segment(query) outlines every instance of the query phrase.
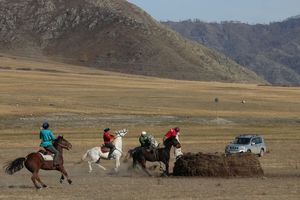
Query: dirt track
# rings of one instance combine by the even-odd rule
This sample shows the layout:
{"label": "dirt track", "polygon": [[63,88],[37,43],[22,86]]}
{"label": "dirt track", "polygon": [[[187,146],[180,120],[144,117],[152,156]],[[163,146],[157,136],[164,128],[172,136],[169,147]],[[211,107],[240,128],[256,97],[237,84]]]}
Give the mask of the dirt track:
{"label": "dirt track", "polygon": [[[86,150],[83,148],[75,148],[71,151],[65,152],[66,168],[73,181],[73,185],[68,185],[67,182],[59,183],[60,173],[53,171],[41,171],[41,178],[49,187],[36,192],[30,179],[30,174],[25,168],[11,176],[5,174],[1,170],[0,177],[0,199],[81,199],[174,199],[172,198],[181,199],[249,199],[299,199],[300,192],[299,175],[299,170],[285,170],[281,171],[266,167],[265,169],[265,177],[261,178],[195,178],[183,177],[179,178],[175,177],[161,178],[158,170],[151,172],[155,177],[148,177],[142,173],[129,170],[130,163],[122,163],[120,173],[116,175],[109,172],[111,171],[104,171],[95,166],[93,172],[89,174],[86,162],[78,165],[74,163],[79,160],[81,155]],[[1,149],[1,160],[8,157],[12,159],[31,151],[32,148],[25,148],[25,151],[9,149]],[[109,168],[113,168],[113,161],[103,161],[103,165]],[[262,159],[268,160],[269,155]],[[1,162],[2,167],[5,162]],[[148,166],[152,165],[149,162]]]}

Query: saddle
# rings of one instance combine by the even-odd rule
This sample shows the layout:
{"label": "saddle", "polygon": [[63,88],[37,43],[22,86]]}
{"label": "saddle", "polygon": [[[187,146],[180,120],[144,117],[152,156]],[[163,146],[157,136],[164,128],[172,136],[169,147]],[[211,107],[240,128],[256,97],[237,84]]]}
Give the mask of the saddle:
{"label": "saddle", "polygon": [[143,150],[149,153],[154,154],[155,153],[155,149],[157,149],[151,146],[147,147],[141,147]]}
{"label": "saddle", "polygon": [[100,148],[102,152],[102,153],[106,153],[110,151],[110,148],[107,147],[103,144]]}
{"label": "saddle", "polygon": [[40,147],[40,150],[39,148],[38,153],[40,153],[40,154],[45,161],[53,161],[54,155],[55,154],[51,154],[53,153],[49,151],[44,148]]}

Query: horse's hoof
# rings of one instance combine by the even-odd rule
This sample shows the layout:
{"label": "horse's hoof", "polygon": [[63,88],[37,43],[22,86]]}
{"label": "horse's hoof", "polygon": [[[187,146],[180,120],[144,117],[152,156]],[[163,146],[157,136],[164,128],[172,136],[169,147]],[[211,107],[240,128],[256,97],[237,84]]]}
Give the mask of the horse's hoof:
{"label": "horse's hoof", "polygon": [[164,172],[164,173],[161,174],[161,177],[168,177],[168,174]]}
{"label": "horse's hoof", "polygon": [[36,190],[41,190],[43,188],[40,187],[36,187]]}
{"label": "horse's hoof", "polygon": [[71,184],[72,184],[72,180],[70,179],[68,179],[68,183]]}
{"label": "horse's hoof", "polygon": [[48,188],[48,186],[46,185],[42,185],[43,188]]}

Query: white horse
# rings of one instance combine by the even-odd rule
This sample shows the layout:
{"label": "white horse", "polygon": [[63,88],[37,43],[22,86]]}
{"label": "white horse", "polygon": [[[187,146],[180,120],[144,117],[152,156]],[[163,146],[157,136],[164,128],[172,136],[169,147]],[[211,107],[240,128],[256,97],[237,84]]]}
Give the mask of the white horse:
{"label": "white horse", "polygon": [[[84,161],[87,157],[88,159],[89,169],[89,173],[92,172],[92,163],[94,163],[100,167],[101,169],[106,170],[106,168],[99,164],[100,158],[108,160],[108,156],[109,152],[102,152],[101,147],[94,147],[94,148],[87,150],[87,151],[82,157],[81,161]],[[123,130],[116,131],[115,134],[116,136],[113,142],[114,146],[115,144],[115,149],[112,154],[112,158],[116,160],[115,165],[115,169],[114,167],[115,172],[118,172],[118,168],[120,167],[120,159],[122,155],[122,137],[124,137],[128,132],[128,130],[126,129],[121,129]]]}

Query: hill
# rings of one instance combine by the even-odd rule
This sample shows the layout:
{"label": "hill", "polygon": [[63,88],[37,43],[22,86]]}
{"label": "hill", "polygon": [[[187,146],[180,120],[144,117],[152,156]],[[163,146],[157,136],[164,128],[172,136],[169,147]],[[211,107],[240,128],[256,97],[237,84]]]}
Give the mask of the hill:
{"label": "hill", "polygon": [[[41,171],[41,178],[50,188],[37,192],[33,189],[29,172],[25,169],[12,176],[0,172],[0,187],[1,199],[20,199],[45,200],[62,199],[67,200],[80,199],[99,200],[100,194],[102,199],[138,199],[141,190],[147,199],[199,199],[214,200],[218,197],[225,199],[240,199],[242,194],[248,199],[262,199],[266,200],[283,199],[297,200],[300,195],[299,176],[300,150],[299,146],[300,134],[300,89],[293,87],[275,87],[252,84],[223,83],[174,80],[106,72],[96,69],[41,60],[7,56],[2,54],[0,58],[0,91],[1,95],[0,114],[0,165],[5,166],[7,162],[37,150],[40,142],[39,135],[39,126],[47,119],[55,136],[62,134],[73,146],[71,151],[64,151],[65,167],[70,176],[74,180],[74,184],[70,186],[58,183],[59,173],[48,171]],[[92,174],[88,174],[88,163],[77,164],[84,152],[102,143],[102,129],[109,126],[113,132],[125,127],[130,131],[124,138],[123,147],[124,155],[129,150],[139,145],[138,137],[143,130],[152,134],[160,143],[166,131],[175,126],[181,127],[180,140],[184,153],[207,153],[224,152],[224,146],[240,133],[262,133],[269,148],[267,154],[260,159],[266,178],[245,178],[241,177],[227,178],[158,178],[162,174],[158,166],[152,173],[154,178],[150,178],[141,171],[131,170],[132,162],[121,162],[121,170],[116,176],[111,173],[115,165],[114,161],[105,160],[100,163],[109,170],[104,171],[96,166]],[[175,158],[171,150],[170,167],[174,166]],[[147,162],[148,167],[159,164]],[[214,101],[215,97],[219,98],[218,106]],[[172,193],[165,187],[173,187]],[[109,187],[101,187],[105,182]],[[247,103],[240,103],[243,98]]]}
{"label": "hill", "polygon": [[141,9],[126,1],[112,0],[26,0],[22,1],[10,0],[0,0],[0,25],[1,29],[0,38],[0,52],[24,56],[44,58],[69,63],[83,65],[100,69],[118,72],[176,79],[211,81],[266,83],[253,72],[237,64],[223,55],[194,42],[185,39],[176,32],[157,22]]}
{"label": "hill", "polygon": [[192,21],[190,20],[178,22],[165,22],[164,24],[179,32],[184,36],[223,53],[241,65],[245,66],[249,69],[254,71],[269,82],[273,84],[296,85],[300,85],[300,17],[293,17],[281,22],[271,23],[267,25],[258,24],[256,25],[252,25],[236,22],[212,23],[206,23],[198,20]]}

